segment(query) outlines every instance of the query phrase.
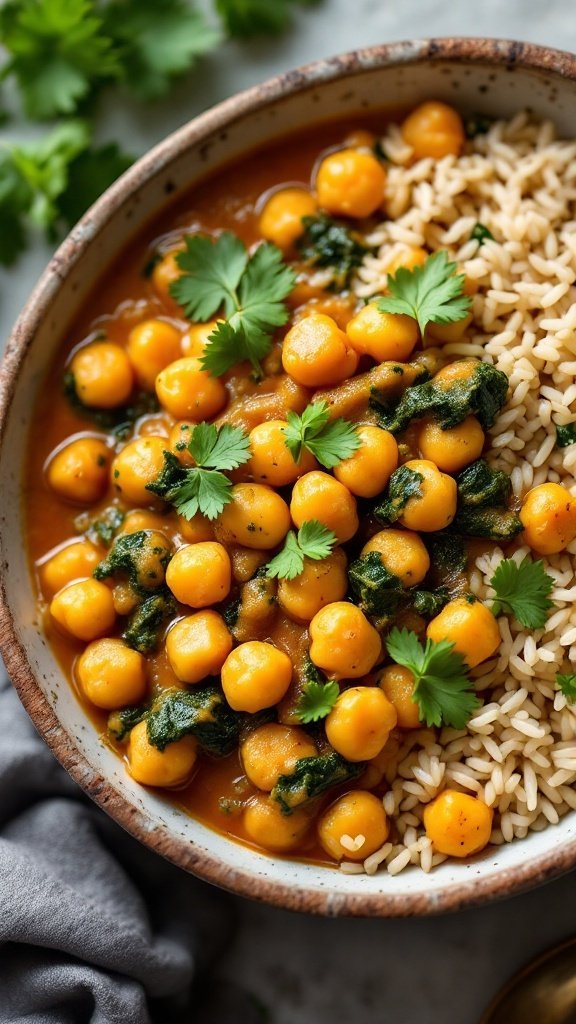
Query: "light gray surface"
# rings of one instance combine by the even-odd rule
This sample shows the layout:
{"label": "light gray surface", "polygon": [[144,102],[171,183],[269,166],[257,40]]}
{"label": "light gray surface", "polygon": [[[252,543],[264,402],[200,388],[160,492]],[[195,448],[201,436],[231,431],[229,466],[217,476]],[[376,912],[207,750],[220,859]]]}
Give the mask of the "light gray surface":
{"label": "light gray surface", "polygon": [[[506,977],[530,956],[572,933],[576,906],[574,874],[539,891],[496,906],[449,917],[419,921],[356,921],[311,919],[237,901],[241,927],[236,946],[222,963],[222,973],[248,986],[269,1007],[275,1024],[476,1024],[482,1007]],[[139,153],[208,105],[290,67],[351,48],[416,36],[467,35],[519,38],[576,50],[576,15],[571,0],[379,0],[325,0],[318,8],[300,11],[294,31],[277,41],[240,46],[232,44],[208,61],[167,101],[149,109],[109,102],[104,109],[99,128],[102,138],[117,137],[133,152]],[[0,272],[0,337],[4,338],[50,253],[41,243],[11,273]]]}

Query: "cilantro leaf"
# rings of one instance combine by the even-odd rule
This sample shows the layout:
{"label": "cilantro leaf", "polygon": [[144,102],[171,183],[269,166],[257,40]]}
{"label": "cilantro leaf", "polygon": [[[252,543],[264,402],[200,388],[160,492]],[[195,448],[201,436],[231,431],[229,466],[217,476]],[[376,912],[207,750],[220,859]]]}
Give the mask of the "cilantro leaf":
{"label": "cilantro leaf", "polygon": [[71,228],[84,213],[115,180],[126,171],[133,161],[133,157],[123,152],[115,142],[96,148],[89,148],[78,154],[69,164],[67,186],[56,199],[56,208],[61,219]]}
{"label": "cilantro leaf", "polygon": [[[231,36],[244,39],[263,34],[278,34],[290,25],[291,4],[294,0],[215,0],[216,8],[224,22],[227,31]],[[317,0],[295,0],[301,5],[311,6]]]}
{"label": "cilantro leaf", "polygon": [[556,673],[556,683],[569,702],[574,704],[576,701],[576,674],[566,674]]}
{"label": "cilantro leaf", "polygon": [[26,247],[26,215],[33,201],[33,189],[16,166],[10,151],[0,151],[0,263],[5,266],[11,266]]}
{"label": "cilantro leaf", "polygon": [[462,655],[454,650],[454,643],[444,640],[437,643],[429,639],[422,645],[414,632],[393,627],[387,641],[388,653],[396,663],[409,669],[414,677],[413,700],[418,704],[420,716],[428,726],[446,725],[459,729],[465,726],[473,712],[481,703],[473,690],[473,683],[468,676],[468,670]]}
{"label": "cilantro leaf", "polygon": [[496,593],[492,607],[493,615],[498,615],[503,613],[514,615],[521,625],[530,629],[540,629],[544,627],[548,616],[548,612],[554,605],[548,596],[555,584],[553,578],[545,572],[542,560],[534,562],[526,556],[518,565],[513,559],[505,559],[501,561],[490,582]]}
{"label": "cilantro leaf", "polygon": [[302,524],[297,534],[292,530],[288,532],[282,549],[270,562],[267,567],[267,576],[292,580],[301,574],[304,568],[304,559],[321,560],[329,556],[337,540],[335,533],[327,528],[317,520],[308,520]]}
{"label": "cilantro leaf", "polygon": [[405,314],[417,320],[422,336],[429,322],[444,324],[460,321],[470,312],[471,298],[463,294],[465,275],[455,274],[456,264],[449,261],[446,250],[440,250],[428,257],[424,264],[410,269],[400,267],[396,273],[388,277],[388,288],[389,294],[378,300],[378,308],[381,312]]}
{"label": "cilantro leaf", "polygon": [[220,428],[208,423],[200,423],[194,429],[187,448],[197,464],[192,467],[184,467],[170,451],[164,452],[164,467],[161,473],[147,488],[173,505],[179,514],[190,520],[198,511],[211,520],[217,518],[232,499],[232,484],[224,472],[235,469],[250,459],[249,438],[241,428],[226,424]]}
{"label": "cilantro leaf", "polygon": [[69,164],[89,145],[89,133],[86,124],[78,120],[71,120],[60,125],[38,142],[19,146],[13,145],[9,150],[15,172],[25,181],[29,189],[30,199],[27,212],[31,222],[47,230],[50,236],[54,237],[56,224],[58,217],[57,201],[68,185]]}
{"label": "cilantro leaf", "polygon": [[230,232],[224,232],[215,240],[199,235],[185,238],[186,249],[177,256],[178,265],[184,272],[171,286],[171,293],[191,320],[206,322],[220,310],[226,318],[211,334],[202,357],[202,364],[212,375],[219,376],[241,361],[249,360],[257,372],[261,372],[260,361],[270,350],[273,330],[287,322],[288,313],[284,300],[295,284],[294,271],[284,263],[281,251],[271,243],[262,243],[251,256],[242,242]]}
{"label": "cilantro leaf", "polygon": [[221,41],[221,33],[208,25],[203,15],[194,9],[184,0],[119,0],[114,0],[104,10],[105,25],[109,34],[119,45],[124,80],[132,93],[143,100],[154,100],[166,94],[170,87],[172,79],[185,73],[192,67],[196,58],[214,48]]}
{"label": "cilantro leaf", "polygon": [[331,469],[343,460],[350,458],[359,447],[361,443],[356,427],[346,419],[338,418],[330,421],[330,411],[326,402],[322,400],[309,404],[301,415],[290,411],[286,414],[288,425],[284,430],[286,446],[297,464],[300,460],[303,449],[307,449],[322,466]]}
{"label": "cilantro leaf", "polygon": [[88,96],[95,84],[119,77],[122,69],[112,39],[105,33],[102,19],[96,11],[91,0],[9,0],[0,11],[0,37],[9,54],[9,60],[2,73],[4,78],[11,74],[15,76],[23,97],[25,109],[29,117],[40,120],[75,111],[79,103]]}
{"label": "cilantro leaf", "polygon": [[340,691],[338,683],[333,680],[324,683],[310,678],[304,685],[296,705],[296,714],[300,722],[304,724],[309,724],[327,717],[339,697]]}

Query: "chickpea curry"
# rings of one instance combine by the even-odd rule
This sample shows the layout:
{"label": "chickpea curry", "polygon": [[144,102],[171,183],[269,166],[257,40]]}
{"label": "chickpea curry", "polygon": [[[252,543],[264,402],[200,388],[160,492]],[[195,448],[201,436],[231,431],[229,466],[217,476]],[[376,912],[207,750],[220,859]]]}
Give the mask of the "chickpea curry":
{"label": "chickpea curry", "polygon": [[[24,485],[28,535],[47,635],[82,704],[137,783],[165,789],[174,801],[214,828],[265,851],[324,861],[363,861],[385,844],[395,825],[384,810],[387,760],[398,738],[414,729],[463,728],[480,703],[474,670],[497,652],[501,641],[497,615],[510,614],[535,629],[550,605],[551,579],[538,561],[513,559],[519,536],[538,555],[562,551],[576,536],[576,510],[565,487],[551,482],[534,488],[518,508],[508,475],[484,459],[486,433],[507,401],[508,378],[489,362],[446,355],[442,346],[462,340],[472,320],[474,287],[445,252],[407,246],[389,264],[381,295],[366,302],[353,290],[354,274],[371,251],[369,234],[383,214],[388,168],[372,131],[335,124],[253,155],[201,186],[114,267],[69,335],[39,398]],[[457,788],[445,788],[424,810],[425,831],[437,852],[462,858],[480,851],[491,839],[492,808]],[[460,114],[444,104],[430,101],[408,114],[399,128],[416,159],[459,155],[466,139]],[[505,546],[491,604],[475,598],[469,588],[468,561],[473,546]]]}

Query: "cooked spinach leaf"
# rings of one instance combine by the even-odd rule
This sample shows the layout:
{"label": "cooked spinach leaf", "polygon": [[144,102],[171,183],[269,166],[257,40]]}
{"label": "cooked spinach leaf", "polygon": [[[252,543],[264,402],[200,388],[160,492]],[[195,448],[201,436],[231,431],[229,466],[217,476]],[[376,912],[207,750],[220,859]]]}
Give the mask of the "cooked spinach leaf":
{"label": "cooked spinach leaf", "polygon": [[168,544],[160,545],[157,534],[152,531],[142,530],[116,537],[108,554],[94,570],[93,575],[98,581],[114,577],[125,577],[134,591],[139,594],[147,594],[163,584],[165,571],[171,556]]}
{"label": "cooked spinach leaf", "polygon": [[166,586],[144,598],[131,614],[122,635],[125,642],[134,649],[144,654],[154,651],[158,645],[162,628],[176,613],[177,607],[173,597]]}
{"label": "cooked spinach leaf", "polygon": [[570,445],[576,443],[576,422],[575,422],[564,425],[557,425],[556,427],[557,447],[562,448]]}
{"label": "cooked spinach leaf", "polygon": [[117,506],[111,505],[101,511],[97,516],[93,516],[88,513],[82,513],[74,519],[74,525],[78,532],[84,534],[86,538],[96,545],[101,545],[107,547],[111,545],[117,533],[124,521],[125,515],[124,511]]}
{"label": "cooked spinach leaf", "polygon": [[297,246],[300,257],[311,266],[321,268],[330,268],[333,273],[332,286],[334,290],[341,291],[347,286],[354,270],[360,266],[365,255],[369,250],[356,232],[352,231],[346,223],[334,219],[321,212],[316,216],[304,217],[302,221],[305,231],[298,241]]}
{"label": "cooked spinach leaf", "polygon": [[413,591],[411,596],[413,609],[425,618],[433,618],[448,603],[451,598],[451,594],[447,587],[441,586],[432,591],[426,590],[417,590]]}
{"label": "cooked spinach leaf", "polygon": [[329,789],[358,777],[366,767],[364,762],[350,763],[335,751],[315,757],[303,758],[297,761],[292,773],[280,776],[270,795],[278,803],[283,814],[287,815]]}
{"label": "cooked spinach leaf", "polygon": [[456,477],[458,492],[458,502],[460,507],[478,507],[495,506],[502,507],[506,506],[511,496],[512,488],[510,477],[503,470],[493,469],[484,459],[478,459],[459,473]]}
{"label": "cooked spinach leaf", "polygon": [[144,719],[148,712],[148,707],[144,705],[133,706],[113,711],[108,717],[107,728],[109,733],[118,741],[123,741],[132,729]]}
{"label": "cooked spinach leaf", "polygon": [[422,495],[421,485],[423,481],[423,475],[403,464],[392,473],[388,486],[388,495],[374,509],[374,515],[381,521],[385,523],[393,523],[400,517],[408,502],[412,498],[420,499]]}
{"label": "cooked spinach leaf", "polygon": [[503,508],[481,507],[462,507],[457,513],[452,525],[456,532],[472,537],[485,538],[505,543],[515,538],[523,529],[523,525],[517,513],[511,510]]}
{"label": "cooked spinach leaf", "polygon": [[490,230],[485,225],[478,221],[473,228],[470,235],[470,239],[478,241],[480,246],[481,247],[485,240],[489,239],[493,240],[494,236]]}
{"label": "cooked spinach leaf", "polygon": [[397,610],[404,591],[401,580],[386,569],[378,552],[373,551],[351,562],[348,569],[348,579],[355,603],[368,615],[388,618],[394,615]]}
{"label": "cooked spinach leaf", "polygon": [[114,409],[91,408],[85,405],[78,396],[73,373],[68,371],[64,378],[64,393],[75,412],[92,422],[103,430],[111,431],[120,440],[126,440],[132,431],[135,422],[142,416],[159,411],[159,404],[155,395],[144,391],[136,393],[128,405]]}
{"label": "cooked spinach leaf", "polygon": [[147,718],[147,731],[149,742],[162,751],[171,743],[178,741],[187,735],[192,735],[207,753],[220,757],[230,753],[239,742],[240,716],[228,706],[222,692],[216,685],[195,686],[192,690],[170,689],[165,691],[154,701]]}

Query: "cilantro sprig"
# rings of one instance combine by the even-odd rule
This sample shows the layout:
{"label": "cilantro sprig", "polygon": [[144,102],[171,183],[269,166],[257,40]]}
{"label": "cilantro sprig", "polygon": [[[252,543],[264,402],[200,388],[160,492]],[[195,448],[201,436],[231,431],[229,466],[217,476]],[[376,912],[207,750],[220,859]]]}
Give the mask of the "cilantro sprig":
{"label": "cilantro sprig", "polygon": [[300,722],[307,724],[316,722],[326,717],[335,705],[340,693],[339,684],[333,680],[324,682],[310,678],[304,685],[296,705],[296,713]]}
{"label": "cilantro sprig", "polygon": [[387,285],[389,294],[378,300],[378,309],[382,312],[407,315],[417,320],[422,336],[428,323],[447,324],[462,320],[470,310],[471,298],[463,293],[465,275],[455,273],[457,265],[450,261],[446,250],[439,250],[427,258],[424,264],[410,269],[401,266],[396,273],[388,277]]}
{"label": "cilantro sprig", "polygon": [[215,0],[218,12],[222,18],[230,35],[239,38],[249,38],[266,33],[271,34],[277,34],[287,28],[291,21],[291,8],[296,4],[303,6],[311,6],[318,0],[269,0]]}
{"label": "cilantro sprig", "polygon": [[465,726],[473,712],[481,703],[473,689],[473,684],[468,675],[468,670],[462,655],[454,649],[454,644],[445,640],[437,642],[428,639],[423,647],[415,633],[405,628],[393,627],[387,641],[388,654],[396,663],[409,669],[414,677],[413,699],[418,705],[420,717],[429,726],[447,725],[459,729]]}
{"label": "cilantro sprig", "polygon": [[504,613],[513,615],[523,627],[530,629],[542,629],[545,625],[549,611],[553,606],[553,602],[548,597],[556,582],[545,570],[541,560],[535,562],[526,556],[519,564],[514,559],[505,559],[501,561],[490,582],[495,591],[495,596],[492,609],[495,616]]}
{"label": "cilantro sprig", "polygon": [[196,321],[208,321],[220,311],[227,318],[218,324],[210,336],[202,358],[203,367],[214,376],[222,375],[239,362],[250,361],[257,373],[261,373],[260,360],[270,351],[273,331],[287,322],[288,311],[284,300],[293,288],[296,280],[293,270],[284,263],[281,251],[270,243],[262,243],[251,256],[244,243],[230,232],[224,232],[215,240],[203,235],[185,237],[186,249],[177,255],[177,262],[183,273],[171,286],[171,294],[184,309],[186,316]]}
{"label": "cilantro sprig", "polygon": [[284,429],[285,443],[295,461],[299,462],[304,449],[308,450],[324,468],[331,469],[342,461],[349,458],[357,451],[361,444],[357,429],[353,424],[342,418],[331,419],[328,405],[323,399],[309,404],[300,415],[291,411],[287,413],[288,426]]}
{"label": "cilantro sprig", "polygon": [[271,578],[280,578],[288,580],[293,580],[303,572],[305,558],[316,560],[322,560],[330,555],[337,540],[336,534],[314,518],[303,523],[297,533],[292,530],[288,532],[282,549],[270,562],[267,567],[267,576]]}
{"label": "cilantro sprig", "polygon": [[556,673],[556,682],[559,688],[570,703],[576,703],[576,674],[566,674]]}
{"label": "cilantro sprig", "polygon": [[225,473],[235,469],[250,459],[249,437],[241,428],[227,424],[219,428],[210,423],[201,423],[194,427],[187,449],[195,461],[194,467],[183,467],[177,458],[169,452],[164,452],[165,465],[161,475],[147,488],[172,504],[178,513],[189,520],[199,512],[211,520],[217,518],[232,499],[232,483]]}

